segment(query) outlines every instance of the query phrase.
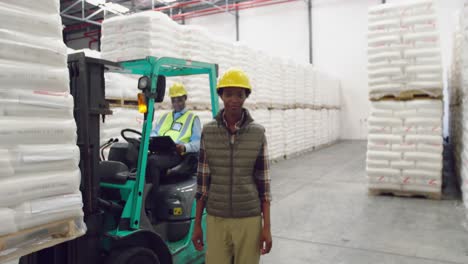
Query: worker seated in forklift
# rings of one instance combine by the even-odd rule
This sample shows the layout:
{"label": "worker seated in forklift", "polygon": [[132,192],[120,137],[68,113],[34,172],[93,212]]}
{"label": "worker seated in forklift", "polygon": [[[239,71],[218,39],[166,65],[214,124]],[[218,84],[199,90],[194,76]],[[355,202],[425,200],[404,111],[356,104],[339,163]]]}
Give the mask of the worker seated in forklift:
{"label": "worker seated in forklift", "polygon": [[[175,149],[171,151],[166,149],[154,152],[148,156],[147,175],[147,182],[153,183],[153,192],[157,192],[161,182],[171,182],[192,176],[196,172],[197,166],[198,154],[200,146],[201,132],[201,124],[197,115],[186,108],[187,95],[187,91],[182,83],[174,83],[169,90],[173,111],[165,113],[157,120],[155,128],[151,133],[151,140],[156,139],[153,137],[170,137],[175,144]],[[159,147],[155,144],[156,151]]]}

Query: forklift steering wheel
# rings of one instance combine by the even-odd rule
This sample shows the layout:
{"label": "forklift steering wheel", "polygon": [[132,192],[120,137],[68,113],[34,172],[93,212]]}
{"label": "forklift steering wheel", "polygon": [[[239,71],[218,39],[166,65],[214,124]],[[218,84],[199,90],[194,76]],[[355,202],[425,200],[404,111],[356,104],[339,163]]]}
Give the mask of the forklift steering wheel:
{"label": "forklift steering wheel", "polygon": [[140,143],[140,139],[134,138],[130,138],[126,137],[126,133],[129,132],[139,135],[141,138],[142,134],[139,131],[132,129],[127,128],[122,130],[121,133],[122,138],[124,139],[129,143]]}

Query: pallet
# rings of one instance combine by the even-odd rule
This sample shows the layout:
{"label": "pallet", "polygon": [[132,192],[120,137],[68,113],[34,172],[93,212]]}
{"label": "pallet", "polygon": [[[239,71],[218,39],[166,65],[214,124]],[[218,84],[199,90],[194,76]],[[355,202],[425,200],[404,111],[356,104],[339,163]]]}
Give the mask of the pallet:
{"label": "pallet", "polygon": [[[369,97],[370,101],[405,101],[421,99],[422,100],[442,100],[443,96],[442,95],[434,96],[428,94],[424,92],[417,90],[410,90],[406,91],[403,91],[397,94],[390,95],[386,95],[378,98]],[[437,91],[434,91],[434,94],[438,94],[436,93],[441,89],[437,89]]]}
{"label": "pallet", "polygon": [[254,104],[256,109],[268,109],[272,108],[272,104],[268,102],[255,102],[255,104]]}
{"label": "pallet", "polygon": [[76,238],[82,236],[85,232],[84,228],[78,227],[76,222],[79,218],[72,218],[64,220],[58,221],[19,231],[8,235],[0,236],[0,263],[21,257],[28,254],[39,251]]}
{"label": "pallet", "polygon": [[273,103],[266,109],[271,110],[282,110],[291,109],[291,107],[285,104],[281,104]]}
{"label": "pallet", "polygon": [[424,198],[432,200],[441,200],[442,198],[442,193],[440,192],[434,192],[412,191],[394,190],[388,189],[369,189],[368,191],[369,195],[375,196],[388,195],[399,197],[414,198]]}
{"label": "pallet", "polygon": [[138,108],[138,101],[137,99],[133,99],[115,98],[106,98],[106,100],[109,104],[110,107],[132,108]]}
{"label": "pallet", "polygon": [[[261,109],[272,110],[304,109],[321,110],[325,109],[330,110],[340,110],[340,107],[320,105],[303,104],[299,105],[274,104],[260,103],[250,103],[246,102],[245,107],[251,110]],[[138,103],[137,99],[115,98],[105,98],[111,108],[125,108],[138,109]],[[187,104],[190,109],[195,110],[203,111],[207,110],[211,110],[211,104],[207,103],[192,103],[188,102]],[[162,103],[155,104],[155,109],[160,110],[171,110],[172,106],[170,102],[164,102]]]}

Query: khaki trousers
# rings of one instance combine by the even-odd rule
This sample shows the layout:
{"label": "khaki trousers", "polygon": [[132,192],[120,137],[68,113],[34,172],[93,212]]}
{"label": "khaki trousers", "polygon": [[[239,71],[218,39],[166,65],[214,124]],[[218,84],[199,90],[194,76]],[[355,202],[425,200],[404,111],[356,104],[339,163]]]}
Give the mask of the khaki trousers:
{"label": "khaki trousers", "polygon": [[[222,218],[209,215],[207,217],[207,241],[206,264],[258,264],[260,260],[260,239],[262,228],[262,221],[261,216],[242,218]],[[233,256],[234,258],[234,262],[232,262]]]}

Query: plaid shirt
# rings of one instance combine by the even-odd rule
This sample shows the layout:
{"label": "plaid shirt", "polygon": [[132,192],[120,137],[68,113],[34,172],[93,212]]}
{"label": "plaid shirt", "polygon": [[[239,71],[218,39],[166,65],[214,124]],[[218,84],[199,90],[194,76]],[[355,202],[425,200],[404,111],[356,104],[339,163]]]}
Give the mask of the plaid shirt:
{"label": "plaid shirt", "polygon": [[[269,164],[267,143],[265,138],[262,146],[262,150],[260,151],[255,163],[254,174],[256,184],[258,189],[259,197],[262,202],[271,202],[270,180],[269,169]],[[205,149],[204,137],[202,133],[199,159],[198,163],[197,190],[196,198],[201,200],[206,201],[208,197],[211,175]],[[240,125],[245,121],[245,116],[243,115],[240,121],[236,124],[234,133],[230,133],[230,137],[231,143],[235,143],[236,131],[240,129]],[[223,114],[224,123],[227,129],[228,126]]]}

